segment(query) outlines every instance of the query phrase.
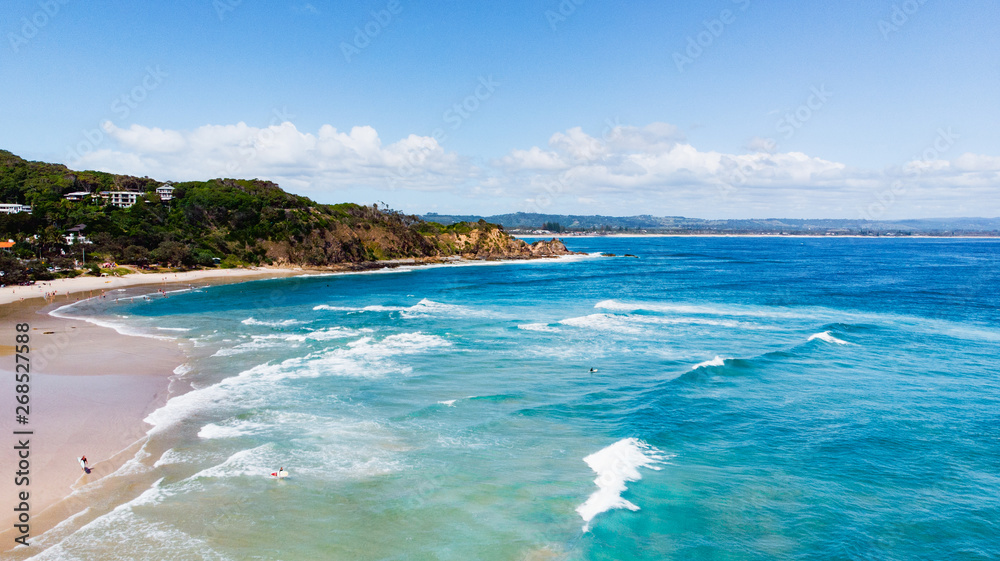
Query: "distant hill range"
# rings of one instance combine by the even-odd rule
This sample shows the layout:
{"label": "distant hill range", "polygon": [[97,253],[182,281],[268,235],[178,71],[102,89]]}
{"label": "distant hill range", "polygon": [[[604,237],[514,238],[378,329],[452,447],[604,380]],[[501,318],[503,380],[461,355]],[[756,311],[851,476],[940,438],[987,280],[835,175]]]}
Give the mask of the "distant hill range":
{"label": "distant hill range", "polygon": [[959,235],[982,236],[1000,235],[1000,218],[953,218],[874,221],[851,219],[739,219],[711,220],[673,216],[660,217],[644,215],[622,217],[593,215],[565,215],[530,213],[518,213],[487,216],[469,215],[443,215],[429,212],[420,218],[445,225],[461,222],[473,222],[483,219],[488,222],[501,225],[511,233],[531,233],[538,231],[561,233],[585,232],[594,233],[668,233],[811,235],[933,235],[954,236]]}

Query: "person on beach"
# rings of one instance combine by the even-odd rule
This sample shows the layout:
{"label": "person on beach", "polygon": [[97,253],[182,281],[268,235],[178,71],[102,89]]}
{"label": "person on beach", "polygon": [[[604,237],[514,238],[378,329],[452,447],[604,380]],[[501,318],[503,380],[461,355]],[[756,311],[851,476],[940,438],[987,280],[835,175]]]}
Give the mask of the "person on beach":
{"label": "person on beach", "polygon": [[85,455],[82,455],[79,460],[81,465],[81,467],[85,472],[89,473],[88,459],[87,459]]}

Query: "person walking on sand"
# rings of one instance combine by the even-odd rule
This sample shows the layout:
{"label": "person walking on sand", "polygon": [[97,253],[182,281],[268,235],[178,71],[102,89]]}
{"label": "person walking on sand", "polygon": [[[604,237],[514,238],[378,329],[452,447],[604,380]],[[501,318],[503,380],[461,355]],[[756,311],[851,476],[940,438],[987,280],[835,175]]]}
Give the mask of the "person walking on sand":
{"label": "person walking on sand", "polygon": [[84,455],[79,458],[79,459],[81,467],[85,472],[89,473],[88,459],[87,459],[85,455]]}

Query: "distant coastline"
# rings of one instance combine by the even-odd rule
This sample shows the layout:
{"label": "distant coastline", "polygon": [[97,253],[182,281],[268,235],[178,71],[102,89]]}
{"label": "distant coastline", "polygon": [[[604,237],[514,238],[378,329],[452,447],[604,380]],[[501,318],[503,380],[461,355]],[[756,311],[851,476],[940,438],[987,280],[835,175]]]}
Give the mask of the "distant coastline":
{"label": "distant coastline", "polygon": [[896,220],[854,219],[810,219],[788,218],[744,219],[706,219],[671,216],[638,215],[634,216],[572,215],[546,214],[520,212],[488,216],[424,214],[422,219],[447,224],[480,219],[503,227],[508,233],[520,237],[552,235],[569,237],[582,235],[597,236],[607,235],[670,236],[743,236],[884,237],[1000,237],[1000,218],[941,218]]}
{"label": "distant coastline", "polygon": [[[598,233],[581,233],[563,232],[558,235],[565,238],[636,238],[659,237],[694,237],[717,238],[731,237],[736,238],[812,238],[823,239],[846,238],[889,239],[1000,239],[1000,233],[985,233],[981,235],[942,235],[938,234],[886,235],[838,234],[799,234],[793,233],[779,234],[757,233],[610,233],[606,234]],[[531,233],[509,232],[515,238],[543,238],[553,235],[549,233]]]}

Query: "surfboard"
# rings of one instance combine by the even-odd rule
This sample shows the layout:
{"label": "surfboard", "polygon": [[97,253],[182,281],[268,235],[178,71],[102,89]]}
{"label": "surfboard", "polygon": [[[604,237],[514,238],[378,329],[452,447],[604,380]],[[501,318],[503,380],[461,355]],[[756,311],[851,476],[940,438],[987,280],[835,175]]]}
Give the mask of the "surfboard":
{"label": "surfboard", "polygon": [[288,476],[288,472],[286,471],[280,471],[278,472],[273,472],[272,471],[271,476],[279,478],[284,478]]}

